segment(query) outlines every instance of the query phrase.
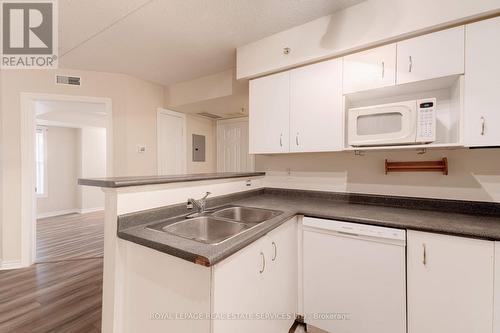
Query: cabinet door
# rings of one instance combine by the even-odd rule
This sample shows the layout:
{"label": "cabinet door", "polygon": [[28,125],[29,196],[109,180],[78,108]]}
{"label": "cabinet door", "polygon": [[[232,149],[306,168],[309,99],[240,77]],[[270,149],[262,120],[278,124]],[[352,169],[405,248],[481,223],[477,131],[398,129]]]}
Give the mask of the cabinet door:
{"label": "cabinet door", "polygon": [[251,154],[262,153],[277,153],[289,151],[289,124],[290,102],[290,72],[286,72],[257,79],[250,81],[249,96],[249,151]]}
{"label": "cabinet door", "polygon": [[407,235],[407,277],[408,299],[408,333],[441,333],[445,332],[462,333],[490,333],[492,330],[494,262],[493,264],[494,247],[493,242],[473,239],[421,232],[409,231]]}
{"label": "cabinet door", "polygon": [[466,48],[466,60],[465,91],[464,130],[464,145],[469,146],[500,146],[500,45],[497,41],[500,30],[500,18],[495,18],[467,25],[466,30],[467,43]]}
{"label": "cabinet door", "polygon": [[[266,321],[251,318],[252,315],[263,313],[269,296],[265,293],[265,275],[267,260],[264,264],[265,256],[265,238],[262,238],[214,266],[212,277],[212,313],[217,316],[213,321],[213,333],[237,333],[272,332],[266,329]],[[247,318],[235,319],[230,317],[234,315],[250,316]]]}
{"label": "cabinet door", "polygon": [[494,265],[495,269],[494,278],[495,276],[494,287],[495,292],[494,297],[494,316],[493,321],[494,319],[493,333],[500,333],[500,242],[496,241],[494,246],[495,248],[495,261]]}
{"label": "cabinet door", "polygon": [[336,59],[292,70],[290,74],[290,152],[310,152],[333,151],[341,150],[343,146],[342,79],[342,59]]}
{"label": "cabinet door", "polygon": [[298,243],[297,218],[293,218],[292,220],[272,231],[267,235],[266,256],[268,260],[268,264],[266,268],[266,278],[265,294],[273,296],[266,299],[266,312],[279,315],[284,315],[285,317],[269,321],[269,332],[288,332],[294,321],[298,308],[298,266],[297,249]]}
{"label": "cabinet door", "polygon": [[397,43],[397,83],[400,84],[464,73],[464,26],[458,27],[414,38]]}
{"label": "cabinet door", "polygon": [[343,93],[347,94],[360,91],[396,85],[396,44],[389,45],[380,47],[361,52],[346,56],[343,59],[344,72],[343,73]]}

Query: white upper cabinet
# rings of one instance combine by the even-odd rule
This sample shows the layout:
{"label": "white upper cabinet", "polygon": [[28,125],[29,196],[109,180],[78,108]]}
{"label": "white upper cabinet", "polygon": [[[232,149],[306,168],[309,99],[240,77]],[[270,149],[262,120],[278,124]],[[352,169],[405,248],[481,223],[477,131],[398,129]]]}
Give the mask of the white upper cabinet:
{"label": "white upper cabinet", "polygon": [[466,46],[465,59],[466,63],[464,109],[464,145],[469,146],[500,146],[500,45],[498,41],[500,33],[500,19],[499,17],[466,25]]}
{"label": "white upper cabinet", "polygon": [[396,81],[396,43],[349,55],[343,58],[344,69],[343,82],[343,93],[346,94],[395,85]]}
{"label": "white upper cabinet", "polygon": [[491,333],[493,324],[494,242],[467,238],[412,231],[407,232],[407,277],[408,311],[408,333],[442,333],[446,332],[461,333]]}
{"label": "white upper cabinet", "polygon": [[289,152],[289,123],[290,101],[290,72],[285,72],[257,79],[250,81],[249,92],[249,154]]}
{"label": "white upper cabinet", "polygon": [[454,28],[414,38],[397,43],[397,83],[400,84],[464,73],[464,26]]}
{"label": "white upper cabinet", "polygon": [[335,59],[250,81],[249,139],[250,154],[264,153],[309,152],[334,151],[341,150],[343,146],[342,59]]}
{"label": "white upper cabinet", "polygon": [[342,71],[342,59],[334,59],[290,71],[290,152],[310,152],[333,151],[341,150],[343,146],[343,134]]}

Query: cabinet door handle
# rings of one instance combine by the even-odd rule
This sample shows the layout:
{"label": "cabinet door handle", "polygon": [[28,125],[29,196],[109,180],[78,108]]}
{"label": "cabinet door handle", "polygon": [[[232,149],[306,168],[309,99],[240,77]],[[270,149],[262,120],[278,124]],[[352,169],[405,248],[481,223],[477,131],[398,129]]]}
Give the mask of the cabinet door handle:
{"label": "cabinet door handle", "polygon": [[297,131],[296,138],[296,145],[299,146],[299,134]]}
{"label": "cabinet door handle", "polygon": [[481,117],[481,135],[484,136],[485,134],[485,118],[483,117]]}
{"label": "cabinet door handle", "polygon": [[423,261],[422,261],[424,266],[426,266],[427,262],[427,258],[426,247],[425,243],[422,244],[423,248]]}
{"label": "cabinet door handle", "polygon": [[276,259],[277,257],[277,246],[275,242],[273,240],[272,244],[274,248],[274,257],[272,259],[273,263]]}
{"label": "cabinet door handle", "polygon": [[412,56],[409,56],[409,73],[413,72],[412,71],[413,64],[412,60]]}
{"label": "cabinet door handle", "polygon": [[386,62],[382,61],[382,78],[384,78],[385,74],[385,63]]}
{"label": "cabinet door handle", "polygon": [[265,271],[266,265],[265,257],[263,252],[260,252],[260,253],[262,260],[262,267],[260,271],[258,272],[261,274]]}
{"label": "cabinet door handle", "polygon": [[280,134],[280,147],[283,147],[282,140],[282,134]]}

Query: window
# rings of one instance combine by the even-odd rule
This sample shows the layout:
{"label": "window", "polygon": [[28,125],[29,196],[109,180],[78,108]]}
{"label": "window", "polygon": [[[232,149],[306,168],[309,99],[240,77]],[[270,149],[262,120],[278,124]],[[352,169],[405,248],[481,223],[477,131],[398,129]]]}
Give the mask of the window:
{"label": "window", "polygon": [[35,150],[36,158],[35,156],[36,164],[36,193],[38,197],[47,197],[47,142],[46,137],[47,129],[39,127],[37,127],[36,132],[36,145]]}

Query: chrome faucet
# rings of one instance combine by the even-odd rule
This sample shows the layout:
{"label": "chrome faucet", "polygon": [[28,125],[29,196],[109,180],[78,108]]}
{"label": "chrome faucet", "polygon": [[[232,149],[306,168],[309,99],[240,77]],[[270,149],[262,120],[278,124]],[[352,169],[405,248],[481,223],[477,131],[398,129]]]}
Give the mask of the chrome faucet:
{"label": "chrome faucet", "polygon": [[197,200],[196,200],[192,198],[188,198],[187,203],[187,208],[190,209],[194,208],[196,209],[196,213],[190,215],[198,215],[203,214],[206,210],[206,203],[207,197],[212,193],[210,192],[206,192],[206,193],[201,199]]}

